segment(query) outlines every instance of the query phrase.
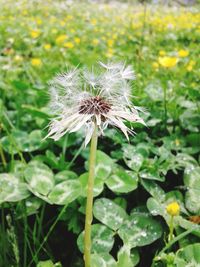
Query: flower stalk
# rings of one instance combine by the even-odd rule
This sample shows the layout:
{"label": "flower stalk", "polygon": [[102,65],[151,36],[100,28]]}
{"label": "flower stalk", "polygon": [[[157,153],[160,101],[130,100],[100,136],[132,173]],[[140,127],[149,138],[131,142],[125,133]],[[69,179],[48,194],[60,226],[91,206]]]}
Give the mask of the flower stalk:
{"label": "flower stalk", "polygon": [[96,123],[95,124],[95,128],[92,136],[91,143],[90,151],[89,168],[88,186],[87,191],[86,213],[85,224],[84,244],[84,255],[85,267],[91,267],[91,227],[93,216],[93,192],[95,173],[95,169],[96,153],[97,149],[98,131],[98,127]]}

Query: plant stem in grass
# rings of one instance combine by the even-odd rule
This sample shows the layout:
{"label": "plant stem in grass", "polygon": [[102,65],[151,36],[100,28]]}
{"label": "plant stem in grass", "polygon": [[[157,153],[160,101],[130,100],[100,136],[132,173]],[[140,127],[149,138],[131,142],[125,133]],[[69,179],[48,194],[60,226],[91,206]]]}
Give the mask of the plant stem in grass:
{"label": "plant stem in grass", "polygon": [[87,193],[86,212],[85,225],[84,244],[84,255],[85,267],[91,267],[91,227],[93,215],[92,216],[93,206],[93,189],[94,185],[95,169],[96,154],[97,148],[97,142],[98,136],[97,129],[97,125],[95,125],[95,129],[91,140],[90,154],[89,165],[89,169],[88,186]]}
{"label": "plant stem in grass", "polygon": [[170,229],[169,233],[168,242],[171,242],[173,239],[174,223],[173,220],[174,216],[171,216],[169,226],[169,231]]}

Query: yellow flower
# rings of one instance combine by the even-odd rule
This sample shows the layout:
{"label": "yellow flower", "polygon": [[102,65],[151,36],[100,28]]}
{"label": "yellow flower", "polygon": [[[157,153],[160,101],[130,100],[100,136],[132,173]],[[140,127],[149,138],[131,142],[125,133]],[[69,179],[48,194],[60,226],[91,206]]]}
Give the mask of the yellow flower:
{"label": "yellow flower", "polygon": [[51,48],[51,44],[47,44],[49,43],[45,44],[44,45],[44,49],[46,50],[50,50]]}
{"label": "yellow flower", "polygon": [[91,19],[91,23],[93,26],[97,24],[97,20],[95,19]]}
{"label": "yellow flower", "polygon": [[61,34],[63,35],[59,35],[56,39],[56,44],[58,45],[63,44],[66,40],[68,38],[66,34]]}
{"label": "yellow flower", "polygon": [[159,53],[160,56],[165,56],[166,54],[167,53],[163,50],[160,50]]}
{"label": "yellow flower", "polygon": [[195,64],[195,61],[191,60],[188,64],[186,69],[188,70],[186,71],[190,71],[188,72],[192,71]]}
{"label": "yellow flower", "polygon": [[109,48],[106,54],[107,58],[111,58],[112,57],[114,52],[113,49]]}
{"label": "yellow flower", "polygon": [[36,21],[37,25],[41,25],[42,24],[42,20],[39,18],[37,18]]}
{"label": "yellow flower", "polygon": [[42,65],[42,63],[41,59],[37,58],[33,58],[31,59],[31,63],[33,66],[37,66],[38,67]]}
{"label": "yellow flower", "polygon": [[75,43],[79,44],[81,40],[80,38],[76,37],[75,36],[74,41]]}
{"label": "yellow flower", "polygon": [[31,37],[34,38],[38,38],[40,36],[41,32],[38,30],[32,30],[30,33]]}
{"label": "yellow flower", "polygon": [[189,51],[185,50],[181,49],[183,50],[179,50],[178,53],[179,57],[187,57],[189,55]]}
{"label": "yellow flower", "polygon": [[157,62],[153,62],[152,64],[153,68],[157,69],[158,67],[159,69],[159,64]]}
{"label": "yellow flower", "polygon": [[179,215],[180,211],[180,205],[176,202],[172,202],[166,206],[166,210],[168,214],[172,216],[176,216]]}
{"label": "yellow flower", "polygon": [[158,60],[159,64],[163,67],[167,68],[171,68],[175,66],[176,66],[177,62],[178,62],[178,58],[174,57],[170,57],[164,56],[166,57],[159,57]]}
{"label": "yellow flower", "polygon": [[107,42],[108,46],[111,47],[113,46],[114,42],[114,40],[113,39],[109,39]]}
{"label": "yellow flower", "polygon": [[93,39],[92,42],[92,44],[96,46],[97,45],[99,44],[99,40],[97,39]]}
{"label": "yellow flower", "polygon": [[69,48],[73,48],[74,46],[75,45],[71,42],[67,42],[63,44],[64,47]]}

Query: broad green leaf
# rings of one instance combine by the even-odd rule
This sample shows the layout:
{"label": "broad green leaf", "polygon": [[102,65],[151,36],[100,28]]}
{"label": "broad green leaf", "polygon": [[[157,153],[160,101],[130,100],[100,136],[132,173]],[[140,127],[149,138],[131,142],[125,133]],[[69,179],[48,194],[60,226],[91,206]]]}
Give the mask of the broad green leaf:
{"label": "broad green leaf", "polygon": [[132,249],[132,251],[128,245],[124,245],[119,251],[117,256],[118,260],[117,263],[117,267],[133,267],[137,265],[139,261],[139,254],[137,249]]}
{"label": "broad green leaf", "polygon": [[187,267],[185,266],[192,267],[200,267],[200,243],[196,243],[196,244],[189,245],[185,247],[180,249],[177,253],[175,259],[175,266],[178,267]]}
{"label": "broad green leaf", "polygon": [[49,167],[42,163],[37,161],[32,161],[34,162],[30,162],[24,172],[25,179],[28,185],[29,190],[34,194],[39,197],[46,200],[47,199],[42,197],[46,197],[50,192],[54,186],[54,176],[52,172],[49,168]]}
{"label": "broad green leaf", "polygon": [[52,203],[59,205],[65,205],[72,202],[73,201],[80,196],[81,190],[81,185],[79,181],[80,180],[67,180],[67,181],[59,183],[53,188],[48,197],[48,198],[51,202]]}
{"label": "broad green leaf", "polygon": [[[86,197],[87,195],[88,181],[89,173],[86,173],[82,174],[79,178],[80,184],[81,182],[82,190],[82,196]],[[104,184],[103,180],[97,177],[95,177],[94,182],[94,186],[93,190],[94,196],[98,196],[103,190]]]}
{"label": "broad green leaf", "polygon": [[137,151],[137,148],[131,145],[124,145],[123,148],[123,157],[126,164],[129,168],[137,172],[138,171],[139,171],[143,163],[144,159],[143,155]]}
{"label": "broad green leaf", "polygon": [[99,255],[95,253],[96,254],[92,254],[91,257],[91,266],[96,267],[107,267],[106,263],[103,258]]}
{"label": "broad green leaf", "polygon": [[18,130],[15,130],[11,133],[12,137],[12,138],[8,136],[3,137],[1,140],[2,146],[5,151],[11,154],[15,154],[19,152],[17,151],[27,152],[31,152],[45,147],[47,143],[46,141],[43,141],[42,133],[41,130],[36,130],[32,131],[29,135],[27,132]]}
{"label": "broad green leaf", "polygon": [[106,267],[117,267],[117,264],[115,260],[110,254],[106,253],[101,253],[100,255],[103,260],[105,261],[106,265]]}
{"label": "broad green leaf", "polygon": [[124,243],[129,245],[132,248],[139,246],[144,246],[150,244],[162,236],[162,228],[160,224],[155,220],[149,216],[145,214],[136,213],[132,213],[130,217],[125,221],[123,225],[119,228],[118,233],[119,235],[122,239]]}
{"label": "broad green leaf", "polygon": [[0,175],[0,204],[4,202],[16,202],[24,199],[27,198],[30,194],[25,183],[19,180],[19,179],[16,175],[9,173],[3,173],[1,174]]}
{"label": "broad green leaf", "polygon": [[200,193],[200,167],[196,167],[191,165],[186,168],[184,174],[184,182],[187,187],[187,191],[185,197],[186,208],[191,212],[194,213],[199,214],[200,212],[200,203],[199,199]]}
{"label": "broad green leaf", "polygon": [[158,199],[151,197],[147,200],[147,207],[149,211],[153,216],[160,215],[164,217],[167,215],[166,212],[164,203],[161,203]]}
{"label": "broad green leaf", "polygon": [[145,179],[143,179],[142,178],[141,183],[143,186],[147,191],[148,192],[156,199],[160,201],[164,201],[165,199],[165,194],[164,190],[153,181]]}
{"label": "broad green leaf", "polygon": [[[92,225],[91,235],[92,243],[92,252],[95,253],[107,253],[112,249],[114,242],[114,232],[104,225],[99,224],[96,224]],[[84,230],[79,236],[77,242],[79,248],[82,253],[84,250]]]}
{"label": "broad green leaf", "polygon": [[64,171],[58,172],[55,176],[55,182],[56,184],[70,179],[76,179],[78,177],[76,173],[71,171],[66,170],[62,170]]}
{"label": "broad green leaf", "polygon": [[138,178],[135,172],[129,172],[122,169],[118,169],[106,180],[106,184],[111,191],[118,193],[127,193],[132,191],[136,189],[137,188]]}
{"label": "broad green leaf", "polygon": [[103,180],[105,180],[111,173],[112,169],[114,165],[114,160],[108,156],[108,155],[103,152],[98,150],[96,156],[96,162],[95,171],[95,175]]}
{"label": "broad green leaf", "polygon": [[97,219],[101,222],[106,225],[113,230],[117,230],[121,226],[123,222],[127,217],[125,210],[118,205],[116,204],[112,201],[108,199],[104,198],[100,198],[95,201],[93,210],[94,216]]}

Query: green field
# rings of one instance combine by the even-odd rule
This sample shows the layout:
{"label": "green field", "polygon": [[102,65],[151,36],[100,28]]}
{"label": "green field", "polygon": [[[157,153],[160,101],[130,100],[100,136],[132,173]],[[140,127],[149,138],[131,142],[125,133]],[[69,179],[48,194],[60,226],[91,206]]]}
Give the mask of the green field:
{"label": "green field", "polygon": [[129,136],[130,141],[115,127],[108,126],[103,135],[99,134],[95,169],[92,238],[92,262],[90,267],[200,267],[200,197],[200,169],[199,165],[200,139],[199,129],[200,123],[200,93],[199,89],[200,75],[200,17],[199,6],[186,7],[175,5],[170,7],[150,4],[107,3],[79,1],[75,2],[57,1],[0,0],[0,171],[0,267],[83,267],[83,238],[90,153],[88,144],[85,148],[83,131],[67,133],[56,141],[45,137],[48,133],[49,122],[54,119],[53,107],[48,105],[50,98],[48,90],[51,86],[52,81],[57,74],[66,72],[73,68],[80,69],[99,70],[99,61],[108,64],[121,62],[132,67],[136,78],[131,84],[131,100],[145,124],[124,122],[127,127],[133,128],[135,134]]}

